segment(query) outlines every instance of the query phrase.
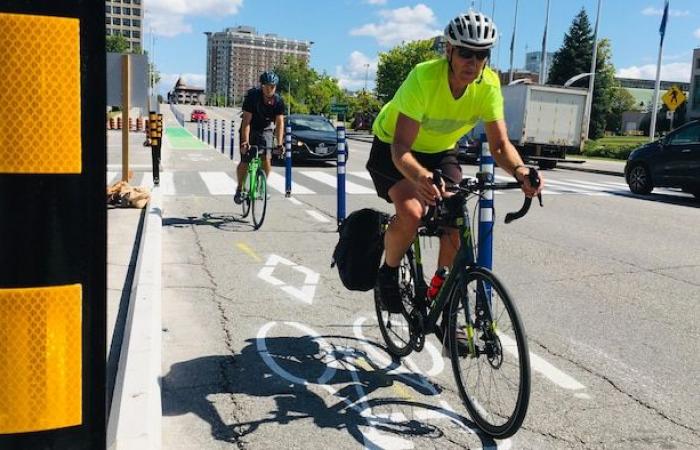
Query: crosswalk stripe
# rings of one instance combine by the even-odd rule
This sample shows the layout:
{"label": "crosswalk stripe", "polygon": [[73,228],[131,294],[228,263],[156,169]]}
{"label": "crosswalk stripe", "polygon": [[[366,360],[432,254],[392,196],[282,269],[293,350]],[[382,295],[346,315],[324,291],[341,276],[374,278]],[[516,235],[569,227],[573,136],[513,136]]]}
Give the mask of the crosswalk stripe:
{"label": "crosswalk stripe", "polygon": [[108,186],[113,184],[117,181],[118,172],[114,171],[108,171],[106,176],[107,184]]}
{"label": "crosswalk stripe", "polygon": [[562,186],[568,188],[570,187],[577,188],[579,192],[581,189],[586,190],[601,191],[606,191],[607,189],[603,187],[586,185],[572,182],[568,182],[556,180],[547,180],[548,183],[557,186]]}
{"label": "crosswalk stripe", "polygon": [[236,183],[226,172],[200,172],[200,177],[205,184],[208,190],[211,195],[232,195],[235,193]]}
{"label": "crosswalk stripe", "polygon": [[367,180],[371,181],[372,180],[370,174],[366,171],[349,171],[348,174]]}
{"label": "crosswalk stripe", "polygon": [[[286,182],[285,177],[275,172],[271,172],[269,177],[267,181],[269,186],[277,191],[281,193],[286,193]],[[313,190],[307,188],[293,181],[292,182],[292,195],[301,195],[316,194]]]}
{"label": "crosswalk stripe", "polygon": [[595,183],[587,181],[581,180],[571,179],[567,179],[567,182],[568,181],[589,186],[592,186],[600,188],[605,190],[606,191],[619,191],[621,187],[622,186],[616,186],[600,183]]}
{"label": "crosswalk stripe", "polygon": [[153,183],[153,177],[152,172],[142,172],[142,178],[141,176],[140,183],[136,186],[140,186],[145,187],[149,189],[153,188],[154,184]]}
{"label": "crosswalk stripe", "polygon": [[[303,175],[311,178],[317,181],[337,189],[337,177],[321,171],[300,171]],[[350,182],[346,180],[345,185],[346,193],[351,194],[376,194],[376,192],[372,189],[367,188],[358,184]]]}
{"label": "crosswalk stripe", "polygon": [[163,195],[175,195],[176,193],[175,185],[174,180],[174,174],[171,172],[161,172],[160,175],[160,188]]}

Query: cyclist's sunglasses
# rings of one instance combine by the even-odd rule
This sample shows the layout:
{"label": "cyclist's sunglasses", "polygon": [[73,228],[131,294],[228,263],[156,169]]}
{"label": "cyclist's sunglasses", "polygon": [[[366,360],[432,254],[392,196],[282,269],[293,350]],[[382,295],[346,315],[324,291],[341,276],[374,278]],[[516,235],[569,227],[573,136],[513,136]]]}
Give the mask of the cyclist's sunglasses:
{"label": "cyclist's sunglasses", "polygon": [[490,50],[474,50],[464,47],[459,46],[455,46],[460,57],[464,59],[469,59],[475,56],[478,60],[482,61],[490,56]]}

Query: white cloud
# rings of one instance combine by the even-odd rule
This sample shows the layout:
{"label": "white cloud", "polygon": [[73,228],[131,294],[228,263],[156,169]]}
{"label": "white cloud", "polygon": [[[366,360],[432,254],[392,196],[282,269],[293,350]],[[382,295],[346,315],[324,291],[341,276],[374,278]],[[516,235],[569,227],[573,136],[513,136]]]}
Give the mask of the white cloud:
{"label": "white cloud", "polygon": [[700,28],[696,29],[693,33],[693,36],[700,39]]}
{"label": "white cloud", "polygon": [[155,35],[170,37],[183,33],[190,33],[192,29],[191,25],[185,22],[185,16],[201,16],[218,17],[237,14],[243,3],[243,0],[199,0],[195,1],[185,0],[149,0],[145,5],[145,29],[152,28]]}
{"label": "white cloud", "polygon": [[372,59],[358,51],[353,51],[350,56],[347,63],[343,66],[336,66],[336,74],[335,76],[338,80],[338,84],[343,88],[350,90],[359,90],[365,88],[365,76],[367,79],[367,89],[373,89],[376,77],[378,59]]}
{"label": "white cloud", "polygon": [[204,88],[206,83],[206,74],[200,74],[187,73],[181,74],[172,74],[160,73],[161,78],[157,88],[158,93],[165,95],[174,88],[176,81],[181,77],[186,85],[196,87]]}
{"label": "white cloud", "polygon": [[[648,16],[663,16],[663,8],[657,9],[653,7],[646,7],[641,13]],[[681,17],[690,16],[690,11],[686,10],[679,10],[669,9],[669,17]]]}
{"label": "white cloud", "polygon": [[[690,63],[670,63],[661,65],[661,80],[668,81],[689,82],[692,68]],[[648,65],[626,67],[618,70],[616,76],[620,77],[651,80],[655,80],[656,76],[656,64],[646,64]]]}
{"label": "white cloud", "polygon": [[411,41],[429,38],[441,34],[442,31],[434,28],[437,21],[433,12],[430,8],[423,4],[419,4],[414,7],[404,7],[392,10],[384,10],[378,11],[383,20],[378,24],[374,23],[366,24],[360,27],[351,30],[350,34],[356,36],[370,36],[376,38],[380,45],[389,47],[405,41]]}
{"label": "white cloud", "polygon": [[387,0],[365,0],[366,3],[373,5],[385,5],[387,2]]}

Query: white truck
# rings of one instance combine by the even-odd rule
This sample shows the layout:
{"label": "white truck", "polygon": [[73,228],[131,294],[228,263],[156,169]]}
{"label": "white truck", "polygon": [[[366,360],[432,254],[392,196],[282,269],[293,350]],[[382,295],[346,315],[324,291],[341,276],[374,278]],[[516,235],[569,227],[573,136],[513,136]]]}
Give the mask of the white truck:
{"label": "white truck", "polygon": [[535,161],[541,169],[550,169],[556,167],[557,161],[565,159],[566,151],[570,149],[580,151],[585,140],[583,134],[583,124],[587,93],[587,89],[558,87],[533,84],[515,84],[502,87],[504,100],[505,116],[509,138],[519,151],[524,159]]}
{"label": "white truck", "polygon": [[[583,135],[583,123],[587,93],[586,89],[522,83],[502,86],[505,119],[509,138],[525,161],[536,162],[541,169],[555,168],[558,162],[564,159],[568,149],[580,151],[584,142]],[[483,126],[478,126],[474,135],[479,136],[483,131]]]}

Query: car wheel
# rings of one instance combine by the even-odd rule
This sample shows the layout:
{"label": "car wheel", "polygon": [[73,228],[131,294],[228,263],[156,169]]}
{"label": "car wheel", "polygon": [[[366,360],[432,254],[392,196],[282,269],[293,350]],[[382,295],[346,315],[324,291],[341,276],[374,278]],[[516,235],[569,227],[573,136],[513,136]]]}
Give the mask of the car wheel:
{"label": "car wheel", "polygon": [[651,177],[648,169],[643,164],[637,164],[630,169],[627,178],[627,182],[632,193],[645,195],[649,194],[653,188]]}
{"label": "car wheel", "polygon": [[539,162],[538,160],[538,167],[543,170],[547,170],[556,168],[557,165],[557,161],[544,160],[540,160]]}

